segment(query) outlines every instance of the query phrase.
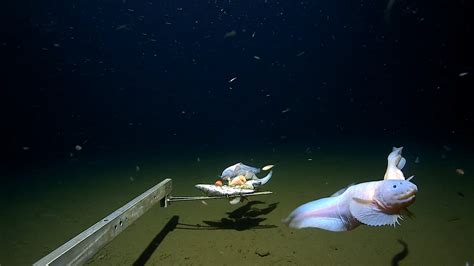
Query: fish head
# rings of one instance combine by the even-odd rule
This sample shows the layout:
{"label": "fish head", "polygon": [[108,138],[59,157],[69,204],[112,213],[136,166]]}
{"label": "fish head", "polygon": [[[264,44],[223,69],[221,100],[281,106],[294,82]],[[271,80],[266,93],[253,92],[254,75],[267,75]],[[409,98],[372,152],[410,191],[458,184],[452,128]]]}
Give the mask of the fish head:
{"label": "fish head", "polygon": [[375,191],[374,198],[375,201],[384,212],[391,213],[397,213],[401,210],[404,209],[410,205],[415,201],[415,197],[418,190],[416,185],[408,180],[383,180],[380,184]]}

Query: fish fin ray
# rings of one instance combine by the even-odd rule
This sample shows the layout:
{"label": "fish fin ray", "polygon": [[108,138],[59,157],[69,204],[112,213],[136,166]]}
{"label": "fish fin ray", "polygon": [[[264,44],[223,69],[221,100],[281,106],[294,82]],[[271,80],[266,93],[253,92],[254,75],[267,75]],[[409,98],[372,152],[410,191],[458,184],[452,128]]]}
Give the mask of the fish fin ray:
{"label": "fish fin ray", "polygon": [[349,206],[351,214],[360,222],[367,225],[372,226],[377,226],[390,225],[395,226],[399,221],[400,215],[396,214],[388,214],[383,212],[373,203],[368,203],[369,201],[363,199],[353,198]]}

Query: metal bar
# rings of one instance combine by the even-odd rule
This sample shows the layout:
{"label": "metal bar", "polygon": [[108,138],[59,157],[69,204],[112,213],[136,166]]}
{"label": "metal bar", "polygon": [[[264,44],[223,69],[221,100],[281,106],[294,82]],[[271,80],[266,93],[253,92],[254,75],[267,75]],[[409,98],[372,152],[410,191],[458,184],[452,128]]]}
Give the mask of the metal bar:
{"label": "metal bar", "polygon": [[270,191],[262,191],[264,192],[259,192],[244,194],[240,194],[225,196],[204,196],[188,197],[182,196],[178,197],[170,196],[165,199],[169,202],[190,201],[201,200],[222,199],[228,199],[238,197],[247,197],[251,196],[266,195],[274,193]]}
{"label": "metal bar", "polygon": [[168,178],[148,190],[92,226],[81,233],[58,248],[38,261],[33,265],[79,265],[83,264],[97,252],[102,247],[113,239],[126,228],[162,199],[168,197],[172,190],[172,180]]}

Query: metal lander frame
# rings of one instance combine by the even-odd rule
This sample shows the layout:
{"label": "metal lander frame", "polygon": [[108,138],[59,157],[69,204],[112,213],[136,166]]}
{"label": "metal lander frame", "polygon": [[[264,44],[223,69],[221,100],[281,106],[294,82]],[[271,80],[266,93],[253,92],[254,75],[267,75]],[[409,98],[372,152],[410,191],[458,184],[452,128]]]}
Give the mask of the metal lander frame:
{"label": "metal lander frame", "polygon": [[272,194],[270,191],[257,192],[246,194],[240,194],[229,196],[215,196],[209,197],[205,196],[199,197],[175,197],[171,196],[172,188],[172,180],[167,178],[113,212],[50,253],[33,264],[34,266],[51,265],[81,265],[91,258],[104,246],[115,238],[119,234],[156,204],[160,202],[161,207],[167,207],[171,202],[218,199],[226,199],[238,197],[247,197]]}

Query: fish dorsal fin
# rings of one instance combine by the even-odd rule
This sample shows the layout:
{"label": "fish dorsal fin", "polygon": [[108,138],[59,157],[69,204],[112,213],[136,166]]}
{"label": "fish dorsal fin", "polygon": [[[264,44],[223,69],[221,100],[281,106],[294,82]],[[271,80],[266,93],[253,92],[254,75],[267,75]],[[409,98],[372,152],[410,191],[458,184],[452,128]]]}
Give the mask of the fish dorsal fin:
{"label": "fish dorsal fin", "polygon": [[353,183],[339,190],[330,196],[331,197],[335,197],[343,194],[347,189],[355,184],[356,183]]}
{"label": "fish dorsal fin", "polygon": [[363,199],[357,198],[353,198],[350,203],[349,208],[351,213],[358,221],[362,223],[370,226],[374,226],[393,225],[399,224],[398,219],[402,216],[395,214],[388,214],[381,212],[374,202],[370,200]]}

